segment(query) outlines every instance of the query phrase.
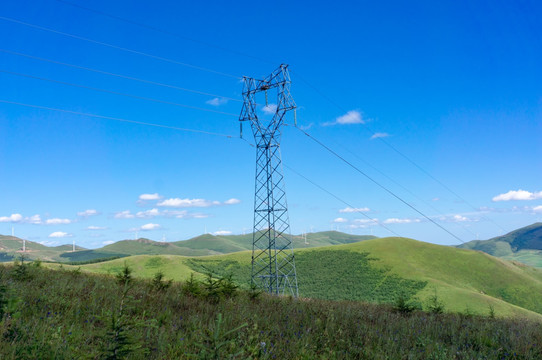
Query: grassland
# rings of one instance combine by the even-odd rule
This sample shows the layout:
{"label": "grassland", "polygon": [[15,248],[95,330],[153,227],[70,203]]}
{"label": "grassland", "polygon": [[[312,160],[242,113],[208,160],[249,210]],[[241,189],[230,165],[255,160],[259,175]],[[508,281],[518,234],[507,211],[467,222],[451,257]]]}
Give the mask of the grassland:
{"label": "grassland", "polygon": [[[191,239],[173,242],[159,242],[144,238],[133,240],[122,240],[97,249],[90,250],[79,247],[72,253],[72,245],[64,245],[53,247],[48,247],[38,243],[27,241],[25,256],[29,259],[39,259],[44,261],[65,262],[86,262],[99,259],[123,257],[137,255],[167,255],[202,256],[224,254],[248,250],[252,250],[252,234],[240,235],[216,236],[209,234],[205,234]],[[375,238],[374,236],[362,235],[352,235],[334,231],[311,233],[307,234],[306,240],[300,236],[292,236],[292,243],[295,248],[306,248],[351,243]],[[23,240],[15,237],[0,235],[0,262],[9,261],[15,256],[19,256],[22,252],[22,244]]]}
{"label": "grassland", "polygon": [[[427,304],[430,298],[436,295],[445,305],[447,311],[486,314],[492,307],[498,317],[524,317],[542,320],[542,303],[539,298],[542,288],[542,271],[524,265],[503,260],[478,252],[431,244],[403,238],[384,238],[343,245],[310,249],[296,250],[296,258],[300,296],[322,299],[339,300],[357,300],[378,303],[393,303],[398,296],[404,296],[422,305]],[[193,258],[178,256],[138,256],[82,266],[83,271],[105,274],[112,274],[120,270],[125,262],[134,269],[135,277],[150,278],[158,271],[163,271],[166,277],[176,280],[186,280],[193,271],[200,279],[209,269],[220,276],[231,272],[235,281],[241,286],[247,288],[250,274],[250,252],[240,252],[226,255]]]}
{"label": "grassland", "polygon": [[542,223],[535,223],[530,225],[513,231],[504,235],[487,240],[477,240],[468,242],[458,246],[460,248],[471,249],[485,252],[491,255],[510,260],[518,261],[533,267],[542,268]]}
{"label": "grassland", "polygon": [[[499,319],[463,314],[435,314],[423,312],[399,313],[390,306],[348,301],[304,300],[271,297],[243,291],[218,298],[210,297],[204,285],[199,296],[187,290],[187,284],[175,283],[171,286],[160,287],[147,280],[130,280],[129,275],[120,278],[65,270],[55,271],[34,266],[15,266],[0,265],[0,358],[5,359],[241,359],[534,359],[542,358],[542,323],[521,319]],[[148,264],[155,269],[160,267],[155,259]]]}

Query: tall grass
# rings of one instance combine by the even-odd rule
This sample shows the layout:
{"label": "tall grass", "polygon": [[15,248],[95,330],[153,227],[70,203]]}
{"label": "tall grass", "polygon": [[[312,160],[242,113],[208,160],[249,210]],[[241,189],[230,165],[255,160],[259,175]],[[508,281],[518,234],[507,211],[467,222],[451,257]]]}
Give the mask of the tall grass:
{"label": "tall grass", "polygon": [[3,313],[0,323],[0,359],[94,359],[117,358],[142,359],[234,358],[243,359],[531,359],[542,358],[542,324],[519,319],[507,320],[461,314],[434,314],[417,311],[404,314],[393,310],[391,305],[374,305],[353,301],[334,301],[269,297],[265,293],[255,297],[248,291],[238,291],[237,296],[224,296],[210,299],[205,296],[205,284],[201,282],[192,285],[202,287],[202,293],[191,295],[184,284],[176,283],[162,287],[153,282],[133,279],[126,273],[119,278],[62,270],[55,271],[26,264],[0,267],[0,281]]}

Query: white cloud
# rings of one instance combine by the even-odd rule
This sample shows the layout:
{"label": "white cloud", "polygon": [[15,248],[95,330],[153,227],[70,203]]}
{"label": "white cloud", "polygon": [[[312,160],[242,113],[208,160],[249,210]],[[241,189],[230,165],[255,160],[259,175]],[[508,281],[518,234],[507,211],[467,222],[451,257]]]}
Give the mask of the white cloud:
{"label": "white cloud", "polygon": [[340,218],[336,218],[332,221],[335,223],[344,223],[348,222],[348,220],[344,218],[338,217]]}
{"label": "white cloud", "polygon": [[420,219],[416,219],[404,218],[403,219],[397,218],[390,218],[383,221],[384,224],[401,224],[418,223],[422,221]]}
{"label": "white cloud", "polygon": [[211,201],[203,199],[189,199],[171,198],[162,201],[157,204],[157,206],[166,207],[173,207],[177,208],[190,207],[208,207],[216,205],[220,205],[220,202],[216,201]]}
{"label": "white cloud", "polygon": [[46,246],[55,246],[59,244],[59,242],[57,241],[40,241],[39,244]]}
{"label": "white cloud", "polygon": [[352,222],[354,223],[348,226],[352,229],[366,228],[373,225],[378,224],[378,219],[376,218],[372,218],[374,219],[354,219]]}
{"label": "white cloud", "polygon": [[199,219],[204,218],[208,218],[210,215],[202,213],[194,213],[196,214],[191,214],[190,213],[189,218],[194,218]]}
{"label": "white cloud", "polygon": [[128,210],[124,210],[126,211],[123,211],[115,213],[114,218],[119,219],[131,219],[135,217],[135,215],[131,214],[132,213]]}
{"label": "white cloud", "polygon": [[65,232],[59,231],[51,233],[48,237],[51,238],[62,238],[71,237],[74,235]]}
{"label": "white cloud", "polygon": [[542,191],[533,193],[531,192],[519,189],[518,191],[512,190],[506,193],[497,195],[491,200],[495,202],[500,201],[523,200],[529,200],[542,199]]}
{"label": "white cloud", "polygon": [[88,217],[97,215],[100,213],[97,210],[93,209],[87,209],[87,210],[80,212],[79,212],[76,214],[80,217]]}
{"label": "white cloud", "polygon": [[147,231],[159,229],[161,226],[158,224],[148,223],[150,224],[146,224],[140,227],[140,230]]}
{"label": "white cloud", "polygon": [[162,198],[158,193],[155,193],[151,194],[142,194],[139,196],[139,200],[145,201],[158,200]]}
{"label": "white cloud", "polygon": [[144,211],[141,211],[135,214],[136,217],[141,218],[151,218],[162,215],[160,211],[158,209],[154,208],[152,209]]}
{"label": "white cloud", "polygon": [[37,214],[25,219],[26,224],[27,223],[34,224],[42,224],[42,221],[40,215]]}
{"label": "white cloud", "polygon": [[452,218],[454,222],[463,222],[470,221],[470,219],[464,216],[460,215],[454,215],[453,218]]}
{"label": "white cloud", "polygon": [[276,104],[268,104],[262,108],[262,110],[265,114],[270,115],[275,114],[277,109],[278,108]]}
{"label": "white cloud", "polygon": [[10,216],[6,216],[0,217],[0,222],[6,222],[17,223],[22,221],[23,220],[23,216],[21,214],[17,214],[17,213],[15,214],[11,214]]}
{"label": "white cloud", "polygon": [[538,212],[542,213],[542,205],[538,205],[540,206],[536,206],[532,208],[533,211],[537,213],[540,213]]}
{"label": "white cloud", "polygon": [[109,240],[108,241],[104,241],[103,240],[102,245],[109,245],[115,243],[114,241]]}
{"label": "white cloud", "polygon": [[219,106],[227,103],[229,101],[227,100],[228,99],[216,97],[212,99],[206,101],[206,105],[207,104],[214,106]]}
{"label": "white cloud", "polygon": [[356,223],[362,224],[377,223],[378,221],[379,220],[375,218],[373,219],[354,219],[353,222]]}
{"label": "white cloud", "polygon": [[69,224],[72,223],[72,220],[68,219],[54,218],[50,219],[46,219],[45,224],[50,225]]}
{"label": "white cloud", "polygon": [[324,126],[335,125],[340,125],[359,124],[363,124],[365,123],[360,112],[356,110],[352,110],[350,111],[349,111],[345,114],[336,118],[334,122],[328,122],[323,124]]}
{"label": "white cloud", "polygon": [[389,137],[390,136],[389,134],[384,132],[384,133],[377,132],[372,135],[370,139],[373,140],[373,139]]}
{"label": "white cloud", "polygon": [[224,202],[225,205],[230,205],[239,204],[241,201],[240,200],[235,198],[232,198]]}
{"label": "white cloud", "polygon": [[351,213],[364,212],[368,212],[371,210],[367,207],[359,208],[345,207],[347,208],[341,209],[338,211],[341,213]]}
{"label": "white cloud", "polygon": [[440,201],[440,198],[436,197],[431,200],[435,202],[437,201]]}
{"label": "white cloud", "polygon": [[213,232],[212,235],[218,236],[225,235],[231,235],[232,233],[231,231],[223,230],[218,230],[220,231]]}
{"label": "white cloud", "polygon": [[105,230],[108,228],[106,227],[93,226],[89,226],[85,229],[90,230]]}
{"label": "white cloud", "polygon": [[314,125],[314,123],[311,123],[307,125],[299,125],[298,128],[304,131],[311,129]]}

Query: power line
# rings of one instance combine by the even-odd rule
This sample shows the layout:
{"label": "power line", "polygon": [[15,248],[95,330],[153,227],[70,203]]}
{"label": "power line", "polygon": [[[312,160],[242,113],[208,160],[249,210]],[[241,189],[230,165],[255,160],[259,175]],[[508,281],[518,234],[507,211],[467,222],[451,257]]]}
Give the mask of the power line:
{"label": "power line", "polygon": [[92,72],[116,77],[139,82],[173,89],[183,91],[209,96],[216,97],[224,99],[238,102],[242,102],[242,100],[226,96],[201,91],[177,86],[169,84],[147,80],[135,77],[105,71],[73,64],[58,61],[50,59],[44,58],[0,48],[0,52],[2,52],[14,55],[28,58],[41,61],[74,68],[88,71]]}
{"label": "power line", "polygon": [[86,89],[94,91],[102,92],[132,98],[159,103],[181,107],[193,109],[203,111],[210,112],[237,117],[237,114],[229,113],[216,110],[209,109],[192,106],[158,99],[145,97],[126,93],[118,92],[100,88],[92,87],[84,85],[66,82],[22,73],[13,72],[5,70],[0,69],[0,73],[4,73],[16,76],[24,77],[38,80],[45,81],[68,86]]}
{"label": "power line", "polygon": [[353,164],[337,153],[326,145],[303,130],[296,128],[303,133],[312,140],[321,146],[329,152],[341,160],[375,184],[406,205],[432,223],[462,243],[464,243],[464,241],[447,229],[441,225],[436,222],[424,213],[399,196],[364,172]]}
{"label": "power line", "polygon": [[[398,182],[386,174],[352,151],[347,148],[343,145],[334,141],[334,143],[340,146],[355,157],[374,170],[386,178],[423,203],[437,213],[440,217],[446,217],[439,210],[429,203]],[[465,226],[462,226],[464,230],[470,233],[471,235],[475,236],[477,235]],[[287,124],[285,125],[292,126]]]}
{"label": "power line", "polygon": [[[479,209],[470,203],[456,192],[451,189],[451,188],[435,177],[419,165],[413,160],[390,143],[381,137],[377,137],[379,141],[383,143],[406,160],[427,176],[437,183],[461,201],[466,204],[474,210],[479,212]],[[296,73],[298,78],[316,92],[323,98],[343,112],[347,112],[347,110],[329,97],[315,86]],[[500,229],[500,230],[505,231],[501,226],[491,219],[488,218],[481,215],[481,218],[492,223]],[[377,134],[368,124],[364,124],[364,128],[365,128],[373,135]]]}
{"label": "power line", "polygon": [[124,22],[134,25],[157,32],[176,37],[185,40],[200,44],[223,51],[242,56],[254,59],[269,64],[274,64],[277,62],[273,62],[267,59],[248,54],[207,42],[192,38],[176,33],[169,31],[164,30],[153,26],[141,23],[122,17],[115,15],[99,10],[77,4],[68,1],[62,0],[57,0],[58,2],[70,5],[74,7],[98,14],[107,17]]}
{"label": "power line", "polygon": [[145,122],[114,117],[100,115],[81,112],[69,110],[30,104],[23,103],[0,99],[0,103],[4,103],[9,104],[27,107],[45,110],[54,111],[89,117],[116,121],[141,125],[150,126],[168,129],[188,132],[199,133],[218,136],[229,138],[237,138],[236,136],[194,129],[184,128],[166,125]]}
{"label": "power line", "polygon": [[[283,164],[284,166],[294,173],[321,190],[325,192],[329,195],[351,208],[355,208],[347,202],[326,189],[316,183],[287,165]],[[400,235],[386,226],[381,222],[376,219],[374,219],[362,212],[359,213],[362,215],[373,222],[377,223],[377,224],[390,232],[395,235],[399,237],[401,237]]]}
{"label": "power line", "polygon": [[143,52],[96,40],[64,32],[41,26],[32,24],[11,18],[0,16],[0,20],[6,21],[22,25],[36,29],[52,33],[61,35],[88,42],[119,50],[163,61],[191,68],[202,71],[237,79],[241,79],[242,77],[207,68],[194,65],[163,57]]}

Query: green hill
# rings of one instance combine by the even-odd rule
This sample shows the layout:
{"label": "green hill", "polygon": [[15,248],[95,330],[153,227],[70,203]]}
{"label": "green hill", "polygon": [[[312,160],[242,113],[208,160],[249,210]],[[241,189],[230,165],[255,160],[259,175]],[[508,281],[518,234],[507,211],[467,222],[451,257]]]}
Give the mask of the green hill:
{"label": "green hill", "polygon": [[[542,289],[542,271],[521,264],[499,259],[483,253],[426,243],[406,238],[383,238],[348,244],[295,251],[300,297],[340,300],[358,300],[381,303],[391,303],[401,295],[424,304],[435,295],[444,302],[447,311],[487,314],[490,306],[494,308],[498,316],[518,316],[542,319],[542,302],[538,299]],[[186,280],[193,271],[199,277],[209,270],[220,276],[232,272],[235,281],[243,287],[249,287],[251,252],[244,252],[195,258],[179,256],[136,256],[100,263],[81,266],[83,271],[114,274],[121,269],[125,261],[133,268],[136,276],[149,278],[159,271],[163,271],[166,277],[176,280]]]}
{"label": "green hill", "polygon": [[[191,239],[174,242],[158,242],[144,238],[133,240],[124,240],[96,249],[90,250],[77,246],[76,251],[72,253],[72,245],[64,245],[53,247],[48,247],[35,242],[27,241],[25,256],[30,259],[39,259],[47,261],[70,262],[83,262],[116,257],[123,257],[135,255],[167,255],[202,256],[224,254],[252,249],[252,233],[244,235],[215,236],[208,233]],[[334,231],[307,234],[306,240],[300,236],[291,236],[294,248],[305,248],[349,243],[376,238],[372,236],[351,235]],[[0,235],[0,261],[10,261],[15,257],[21,254],[22,248],[22,239]]]}
{"label": "green hill", "polygon": [[[242,236],[238,237],[242,240],[238,243],[235,241],[228,237],[216,236],[210,234],[206,234],[187,240],[179,241],[171,243],[179,247],[197,250],[201,250],[212,251],[216,254],[223,254],[247,250],[248,248],[244,244]],[[203,255],[210,255],[213,253],[207,253]],[[249,239],[253,239],[251,235]]]}
{"label": "green hill", "polygon": [[49,247],[32,241],[26,240],[25,243],[25,253],[22,252],[23,246],[23,239],[16,237],[0,235],[0,262],[4,261],[8,261],[23,254],[30,259],[35,259],[39,258],[43,260],[52,261],[57,261],[60,254],[66,251],[62,246],[57,248],[53,247]]}
{"label": "green hill", "polygon": [[[17,237],[0,235],[0,251],[7,252],[18,251],[22,251],[23,245],[23,239]],[[31,251],[50,250],[50,248],[46,246],[32,241],[26,240],[25,245],[26,250]]]}
{"label": "green hill", "polygon": [[542,223],[534,223],[534,224],[515,230],[507,234],[486,240],[476,240],[457,246],[460,248],[471,249],[485,252],[491,255],[511,260],[519,261],[531,266],[542,268]]}

